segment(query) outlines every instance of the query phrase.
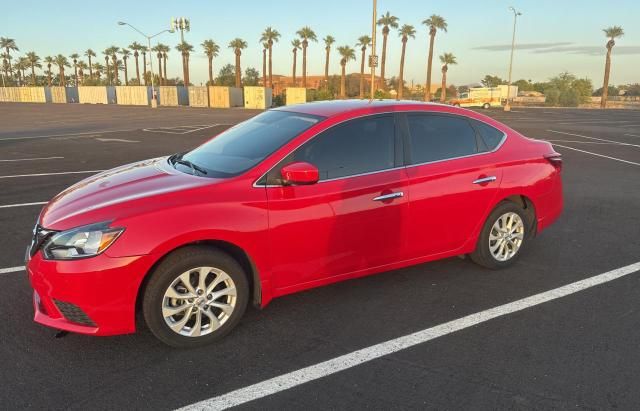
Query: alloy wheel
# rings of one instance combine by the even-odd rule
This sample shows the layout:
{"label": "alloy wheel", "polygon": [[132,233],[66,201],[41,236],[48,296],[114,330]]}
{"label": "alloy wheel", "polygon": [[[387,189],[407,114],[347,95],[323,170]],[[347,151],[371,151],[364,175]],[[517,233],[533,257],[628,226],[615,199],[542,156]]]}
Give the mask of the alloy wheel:
{"label": "alloy wheel", "polygon": [[489,233],[489,250],[491,254],[496,260],[504,262],[509,260],[517,254],[524,240],[525,227],[522,218],[517,214],[513,212],[507,212],[499,217],[493,225]]}

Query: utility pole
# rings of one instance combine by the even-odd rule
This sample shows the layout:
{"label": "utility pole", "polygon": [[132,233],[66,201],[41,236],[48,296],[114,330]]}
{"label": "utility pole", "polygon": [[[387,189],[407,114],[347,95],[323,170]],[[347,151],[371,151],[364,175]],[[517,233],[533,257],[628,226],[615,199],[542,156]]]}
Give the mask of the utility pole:
{"label": "utility pole", "polygon": [[184,43],[184,31],[190,32],[190,20],[184,17],[180,17],[178,18],[172,18],[171,21],[171,29],[175,31],[176,30],[180,30],[181,36],[181,43]]}
{"label": "utility pole", "polygon": [[514,7],[509,7],[509,10],[513,12],[514,15],[513,26],[512,44],[511,51],[509,68],[508,77],[508,85],[506,103],[504,107],[504,111],[511,111],[510,103],[510,99],[512,79],[512,68],[513,60],[515,45],[515,40],[517,17],[523,14],[517,11],[516,11]]}
{"label": "utility pole", "polygon": [[371,78],[371,92],[370,99],[373,100],[375,95],[375,73],[377,64],[376,45],[376,36],[377,4],[377,0],[373,0],[372,25],[372,51],[370,56]]}

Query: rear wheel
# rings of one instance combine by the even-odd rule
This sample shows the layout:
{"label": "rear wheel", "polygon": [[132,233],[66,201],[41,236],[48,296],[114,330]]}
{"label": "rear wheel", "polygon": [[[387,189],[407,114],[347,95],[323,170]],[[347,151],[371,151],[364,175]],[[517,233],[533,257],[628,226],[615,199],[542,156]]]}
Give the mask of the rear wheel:
{"label": "rear wheel", "polygon": [[526,215],[518,204],[508,201],[499,204],[490,215],[486,221],[477,243],[476,250],[470,254],[471,259],[476,263],[482,266],[492,269],[498,269],[507,267],[514,263],[520,255],[525,244],[528,238],[528,230],[531,225],[527,220]]}
{"label": "rear wheel", "polygon": [[152,274],[143,297],[143,310],[145,322],[156,337],[170,346],[184,348],[206,345],[228,334],[237,324],[245,311],[249,295],[247,278],[242,268],[232,257],[218,250],[197,246],[192,246],[175,251],[164,260]]}
{"label": "rear wheel", "polygon": [[488,103],[484,103],[482,107],[484,108],[482,109],[488,109],[490,108],[490,104]]}

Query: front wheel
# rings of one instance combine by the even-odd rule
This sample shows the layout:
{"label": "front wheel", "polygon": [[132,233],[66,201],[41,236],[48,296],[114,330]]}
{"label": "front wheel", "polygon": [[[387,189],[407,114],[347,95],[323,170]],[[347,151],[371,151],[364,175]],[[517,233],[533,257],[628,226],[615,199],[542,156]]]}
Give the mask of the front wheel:
{"label": "front wheel", "polygon": [[490,108],[490,104],[488,103],[486,103],[482,105],[483,109],[488,109]]}
{"label": "front wheel", "polygon": [[506,201],[498,205],[490,215],[485,223],[477,243],[475,251],[469,255],[476,264],[492,269],[498,269],[507,267],[513,264],[520,255],[528,237],[528,226],[527,219],[521,207],[514,203]]}
{"label": "front wheel", "polygon": [[143,296],[143,310],[145,321],[154,335],[163,342],[173,347],[184,348],[206,345],[228,334],[237,324],[245,311],[249,297],[247,277],[237,261],[223,252],[205,247],[192,246],[180,249],[169,255],[152,273]]}

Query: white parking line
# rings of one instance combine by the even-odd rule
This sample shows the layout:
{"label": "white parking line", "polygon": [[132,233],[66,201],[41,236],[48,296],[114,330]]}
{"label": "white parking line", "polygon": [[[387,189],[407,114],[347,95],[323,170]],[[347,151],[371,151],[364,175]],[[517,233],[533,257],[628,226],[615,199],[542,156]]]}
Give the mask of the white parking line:
{"label": "white parking line", "polygon": [[18,140],[27,139],[49,138],[56,137],[77,136],[81,136],[89,134],[98,134],[107,133],[124,132],[138,130],[134,128],[134,129],[107,130],[99,130],[95,131],[74,133],[56,134],[35,136],[13,137],[4,138],[0,138],[0,141]]}
{"label": "white parking line", "polygon": [[19,267],[1,268],[0,270],[0,274],[4,274],[22,271],[26,270],[24,266],[17,266]]}
{"label": "white parking line", "polygon": [[601,141],[620,144],[620,145],[631,146],[640,148],[640,145],[627,143],[619,142],[618,141],[599,138],[593,137],[577,134],[559,131],[551,130],[547,130],[545,131],[560,134],[574,136],[585,138],[593,140]]}
{"label": "white parking line", "polygon": [[44,173],[30,174],[14,175],[10,175],[0,176],[0,179],[15,178],[27,177],[48,176],[56,175],[79,174],[92,174],[104,171],[106,170],[88,170],[86,171],[76,171],[66,172]]}
{"label": "white parking line", "polygon": [[29,161],[43,160],[60,159],[64,159],[64,157],[58,156],[55,156],[51,157],[32,158],[12,159],[0,159],[0,162],[10,162]]}
{"label": "white parking line", "polygon": [[553,146],[563,147],[564,148],[584,153],[599,157],[605,158],[625,163],[640,166],[640,163],[630,161],[617,158],[609,156],[582,150],[575,148],[554,143]]}
{"label": "white parking line", "polygon": [[544,139],[545,141],[554,142],[575,143],[583,144],[604,145],[623,145],[625,144],[615,142],[617,143],[588,141],[567,140],[566,140],[565,140]]}
{"label": "white parking line", "polygon": [[185,126],[165,127],[147,128],[143,129],[143,131],[155,133],[175,134],[179,135],[186,134],[226,124],[212,124],[210,125],[189,125]]}
{"label": "white parking line", "polygon": [[640,137],[640,135],[637,135],[628,133],[623,135],[627,136],[636,137]]}
{"label": "white parking line", "polygon": [[46,202],[32,202],[30,203],[11,204],[5,205],[0,205],[0,208],[9,208],[20,207],[38,205],[42,205],[48,203]]}
{"label": "white parking line", "polygon": [[404,336],[349,353],[336,358],[273,378],[223,395],[189,405],[179,410],[221,410],[236,406],[290,389],[305,383],[316,380],[388,355],[479,324],[579,292],[601,284],[609,282],[640,270],[640,262],[633,264],[525,298],[470,315]]}

